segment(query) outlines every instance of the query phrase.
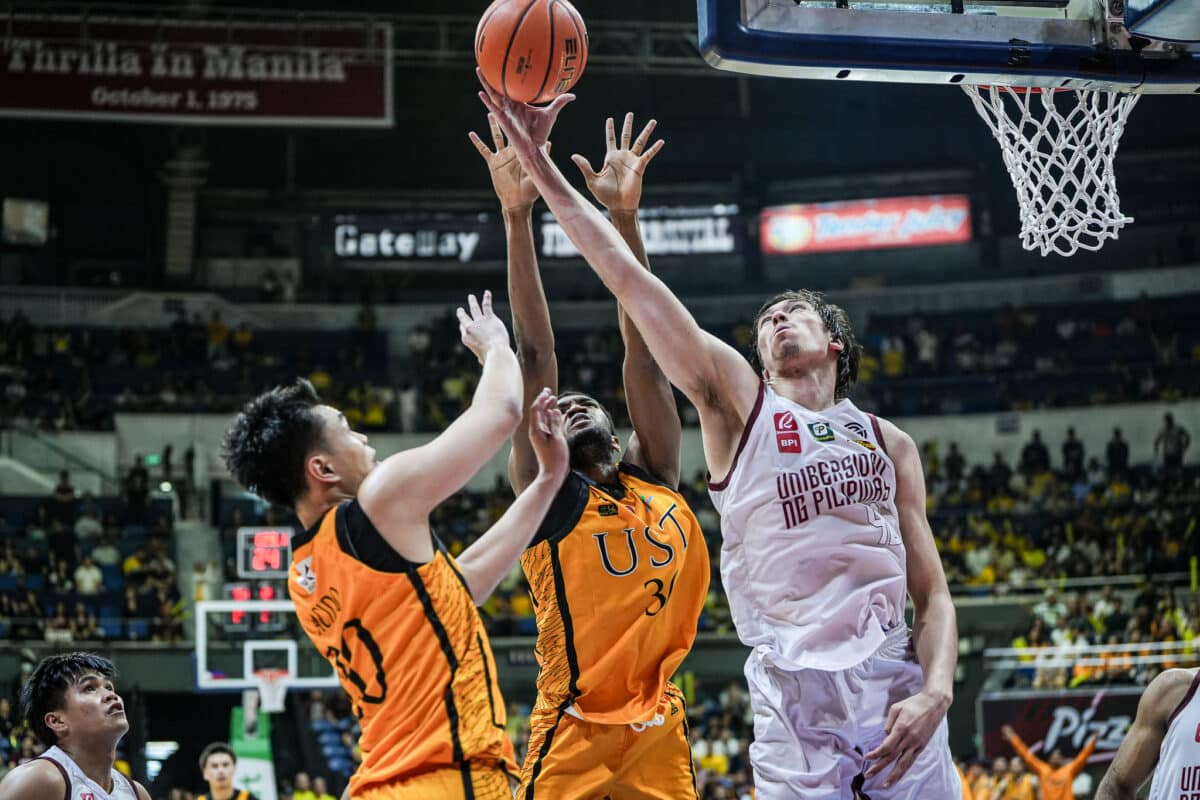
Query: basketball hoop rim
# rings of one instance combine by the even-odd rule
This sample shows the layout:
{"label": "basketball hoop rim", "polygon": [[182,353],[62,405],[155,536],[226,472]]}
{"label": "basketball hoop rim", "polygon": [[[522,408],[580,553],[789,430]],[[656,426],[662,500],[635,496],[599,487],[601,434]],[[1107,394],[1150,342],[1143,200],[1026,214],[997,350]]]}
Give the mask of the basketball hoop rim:
{"label": "basketball hoop rim", "polygon": [[1065,87],[1041,87],[1023,86],[999,84],[974,84],[973,88],[980,90],[989,90],[995,88],[1003,90],[1008,90],[1018,94],[1041,94],[1050,91],[1056,93],[1078,91],[1078,90]]}
{"label": "basketball hoop rim", "polygon": [[290,675],[289,671],[285,669],[271,668],[255,669],[253,674],[264,678],[268,680],[277,680],[281,677]]}

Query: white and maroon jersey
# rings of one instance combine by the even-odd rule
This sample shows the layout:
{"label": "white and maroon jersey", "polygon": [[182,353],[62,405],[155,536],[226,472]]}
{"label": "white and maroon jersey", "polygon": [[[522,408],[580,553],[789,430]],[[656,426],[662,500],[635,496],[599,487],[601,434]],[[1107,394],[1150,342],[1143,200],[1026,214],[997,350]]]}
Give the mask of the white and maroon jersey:
{"label": "white and maroon jersey", "polygon": [[53,746],[39,757],[55,764],[63,775],[67,786],[64,800],[139,800],[138,793],[129,779],[115,769],[111,769],[112,792],[107,792],[85,774],[67,753],[57,746]]}
{"label": "white and maroon jersey", "polygon": [[1200,701],[1197,697],[1197,691],[1200,686],[1200,671],[1197,671],[1186,694],[1169,719],[1167,730],[1161,743],[1159,760],[1154,772],[1148,800],[1174,800],[1200,798]]}
{"label": "white and maroon jersey", "polygon": [[886,633],[905,623],[906,565],[896,506],[896,474],[875,419],[846,399],[817,413],[779,395],[764,383],[747,423],[728,475],[719,483],[709,483],[710,493],[721,516],[722,544],[721,575],[739,638],[781,669],[842,670],[862,662],[882,644]]}

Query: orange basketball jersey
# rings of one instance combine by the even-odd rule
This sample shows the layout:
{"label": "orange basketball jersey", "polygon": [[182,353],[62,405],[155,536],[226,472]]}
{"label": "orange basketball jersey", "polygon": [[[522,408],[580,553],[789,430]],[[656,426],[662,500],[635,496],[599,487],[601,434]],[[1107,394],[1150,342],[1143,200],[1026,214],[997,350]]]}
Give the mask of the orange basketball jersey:
{"label": "orange basketball jersey", "polygon": [[706,543],[699,524],[681,494],[636,467],[622,462],[619,468],[620,487],[601,487],[575,471],[568,476],[534,541],[521,557],[530,588],[539,630],[536,653],[540,666],[537,707],[565,708],[589,722],[624,725],[652,720],[667,683],[692,646],[709,585],[709,563]]}
{"label": "orange basketball jersey", "polygon": [[316,526],[295,539],[288,588],[302,624],[317,649],[334,666],[360,720],[362,763],[350,782],[353,795],[435,768],[459,768],[468,784],[472,769],[513,769],[515,756],[505,730],[505,707],[496,680],[496,668],[486,631],[457,565],[434,535],[435,558],[421,565],[405,560],[387,545],[355,500],[329,510]]}

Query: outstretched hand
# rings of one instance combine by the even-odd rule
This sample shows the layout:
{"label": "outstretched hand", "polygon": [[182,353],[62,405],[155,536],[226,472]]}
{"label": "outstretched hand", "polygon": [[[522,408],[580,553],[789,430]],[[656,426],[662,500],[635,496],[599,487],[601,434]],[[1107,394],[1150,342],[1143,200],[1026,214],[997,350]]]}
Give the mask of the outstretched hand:
{"label": "outstretched hand", "polygon": [[864,775],[868,778],[878,774],[891,765],[890,773],[884,783],[884,788],[893,786],[908,770],[925,747],[946,713],[946,704],[923,692],[919,693],[891,705],[884,728],[887,735],[883,742],[864,757],[872,763]]}
{"label": "outstretched hand", "polygon": [[564,430],[564,417],[557,405],[557,398],[548,388],[544,388],[534,400],[530,409],[529,437],[542,474],[553,481],[558,482],[565,478],[569,463],[569,455]]}
{"label": "outstretched hand", "polygon": [[566,105],[575,99],[575,95],[568,93],[557,96],[548,106],[541,107],[517,102],[503,96],[490,87],[484,79],[481,71],[477,68],[476,72],[483,87],[479,95],[482,102],[496,118],[498,124],[519,158],[531,158],[548,143],[550,133],[559,114]]}
{"label": "outstretched hand", "polygon": [[606,152],[602,168],[598,173],[593,170],[588,160],[583,155],[575,154],[570,157],[580,170],[592,195],[611,212],[636,211],[639,206],[645,168],[666,143],[661,138],[648,149],[645,148],[657,124],[653,118],[648,122],[636,139],[632,140],[634,115],[630,111],[625,117],[618,146],[613,117],[606,120]]}
{"label": "outstretched hand", "polygon": [[503,323],[493,312],[491,291],[484,291],[482,305],[473,294],[468,296],[468,311],[460,307],[455,311],[460,324],[460,333],[463,344],[471,350],[482,364],[490,351],[496,348],[509,348],[508,332]]}
{"label": "outstretched hand", "polygon": [[[507,143],[494,113],[488,113],[488,119],[495,151],[491,150],[474,131],[469,132],[469,138],[485,161],[489,169],[494,189],[505,211],[530,208],[539,196],[538,189],[522,168],[514,148]],[[548,153],[551,145],[548,141],[545,147]]]}

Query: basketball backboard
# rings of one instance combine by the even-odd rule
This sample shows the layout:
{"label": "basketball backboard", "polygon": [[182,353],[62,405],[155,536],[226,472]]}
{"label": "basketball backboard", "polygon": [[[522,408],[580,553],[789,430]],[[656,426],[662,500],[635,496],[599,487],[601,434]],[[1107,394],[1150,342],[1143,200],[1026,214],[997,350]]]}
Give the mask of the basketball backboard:
{"label": "basketball backboard", "polygon": [[[713,67],[749,74],[817,79],[1109,90],[1154,93],[1191,93],[1200,91],[1200,0],[980,0],[857,2],[853,0],[698,0],[699,50]],[[1147,39],[1150,31],[1178,39]]]}
{"label": "basketball backboard", "polygon": [[288,690],[326,689],[339,687],[340,683],[332,667],[313,646],[299,623],[293,602],[285,600],[234,600],[204,601],[196,603],[195,664],[195,685],[199,691],[233,692],[258,689],[259,685],[254,673],[261,670],[286,670]]}

